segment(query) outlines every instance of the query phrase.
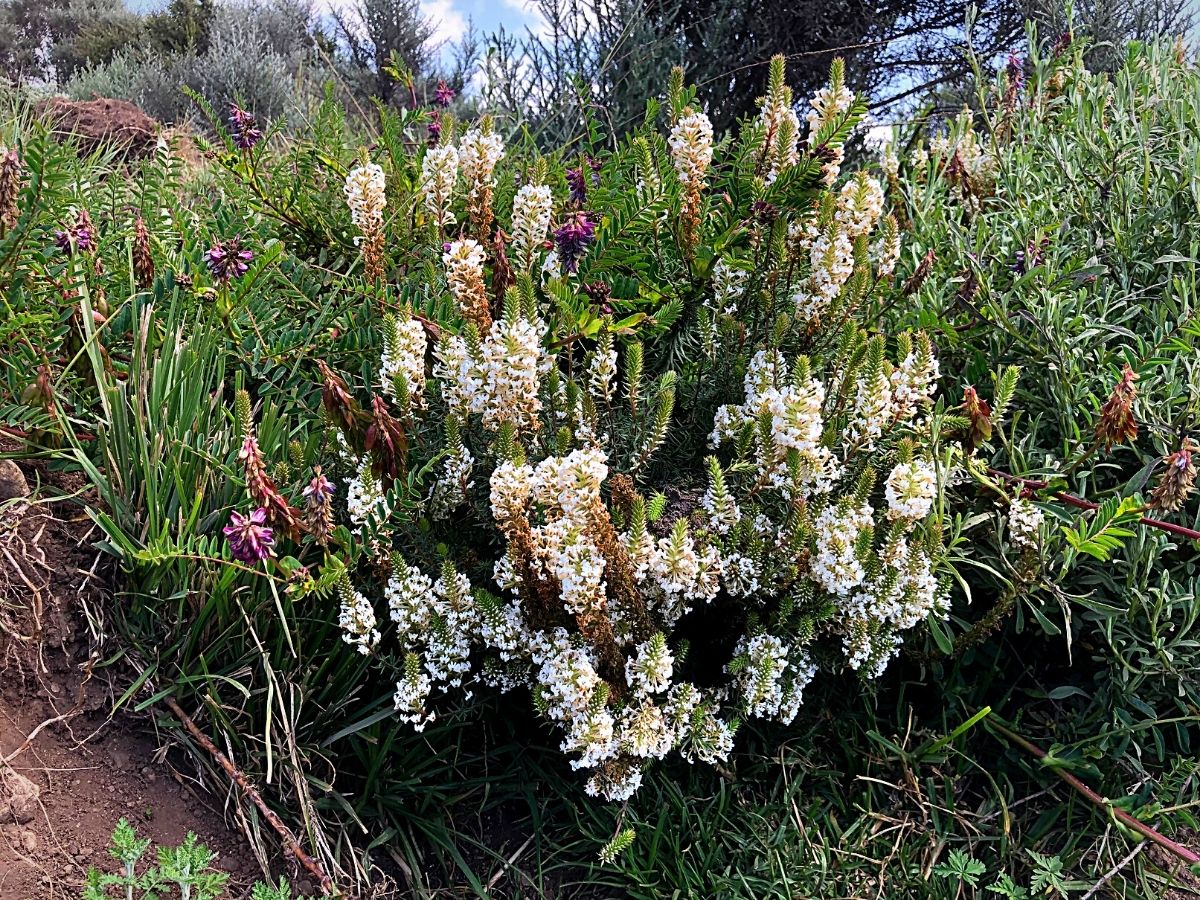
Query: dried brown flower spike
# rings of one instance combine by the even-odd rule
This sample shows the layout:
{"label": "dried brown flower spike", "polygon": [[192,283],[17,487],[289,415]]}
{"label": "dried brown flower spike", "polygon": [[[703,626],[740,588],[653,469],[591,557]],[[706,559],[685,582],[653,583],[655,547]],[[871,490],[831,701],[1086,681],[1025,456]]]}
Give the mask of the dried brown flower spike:
{"label": "dried brown flower spike", "polygon": [[1194,455],[1198,449],[1196,444],[1191,438],[1185,438],[1179,450],[1165,457],[1165,468],[1161,475],[1158,483],[1151,493],[1149,505],[1152,509],[1169,512],[1174,512],[1181,508],[1194,489],[1196,477]]}
{"label": "dried brown flower spike", "polygon": [[132,251],[132,264],[135,280],[139,288],[144,290],[149,288],[153,281],[155,272],[153,260],[150,248],[149,235],[143,218],[139,215],[135,221],[134,240]]}
{"label": "dried brown flower spike", "polygon": [[1112,392],[1101,408],[1101,415],[1096,430],[1096,440],[1109,450],[1115,445],[1136,440],[1139,429],[1133,417],[1132,405],[1138,393],[1134,383],[1139,377],[1127,363],[1119,379]]}
{"label": "dried brown flower spike", "polygon": [[992,410],[987,401],[980,397],[972,386],[968,386],[964,390],[963,412],[970,421],[970,429],[964,441],[965,448],[968,453],[975,449],[978,445],[990,439],[992,434]]}

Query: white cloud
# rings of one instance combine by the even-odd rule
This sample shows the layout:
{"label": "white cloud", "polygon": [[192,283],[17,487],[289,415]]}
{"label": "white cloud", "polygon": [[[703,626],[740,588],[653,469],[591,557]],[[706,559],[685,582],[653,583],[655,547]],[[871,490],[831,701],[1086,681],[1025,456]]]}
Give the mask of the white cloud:
{"label": "white cloud", "polygon": [[549,32],[549,25],[542,13],[540,6],[533,0],[502,0],[502,5],[521,14],[524,20],[522,23],[506,23],[511,30],[521,33],[521,25],[528,27],[535,35],[546,36]]}
{"label": "white cloud", "polygon": [[455,41],[462,37],[467,31],[467,18],[455,7],[454,0],[424,0],[421,4],[421,11],[430,21],[434,29],[434,41]]}

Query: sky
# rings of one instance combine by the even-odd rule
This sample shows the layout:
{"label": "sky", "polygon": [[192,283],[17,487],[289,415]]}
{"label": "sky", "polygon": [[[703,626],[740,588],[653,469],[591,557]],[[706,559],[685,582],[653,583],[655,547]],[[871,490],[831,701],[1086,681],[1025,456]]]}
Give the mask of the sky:
{"label": "sky", "polygon": [[[471,21],[482,36],[492,32],[502,25],[512,31],[523,32],[526,26],[537,27],[540,21],[531,0],[421,0],[421,7],[435,26],[437,39],[453,41],[462,36]],[[164,8],[168,0],[126,0],[127,5],[136,11],[143,12]],[[355,0],[315,0],[313,7],[319,10],[351,5]]]}
{"label": "sky", "polygon": [[522,32],[526,26],[536,26],[538,19],[529,0],[422,0],[422,6],[430,20],[436,23],[438,38],[453,40],[465,33],[468,21],[472,21],[477,30],[483,34],[490,33],[502,25],[507,29]]}

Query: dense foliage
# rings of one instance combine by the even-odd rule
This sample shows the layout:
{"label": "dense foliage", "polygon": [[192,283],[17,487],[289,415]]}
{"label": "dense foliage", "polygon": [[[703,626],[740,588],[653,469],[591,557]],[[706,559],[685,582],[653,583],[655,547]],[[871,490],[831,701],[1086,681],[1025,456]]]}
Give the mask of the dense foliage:
{"label": "dense foliage", "polygon": [[[39,451],[88,475],[99,501],[90,510],[120,571],[121,596],[97,627],[121,640],[110,664],[130,686],[121,703],[147,708],[174,695],[301,829],[314,854],[346,885],[373,881],[385,846],[411,888],[504,881],[512,893],[753,896],[1063,894],[1101,879],[1119,896],[1148,896],[1179,877],[1158,850],[1194,822],[1193,714],[1195,339],[1197,70],[1178,47],[1135,45],[1112,78],[1087,72],[1083,46],[1067,37],[1011,63],[947,131],[899,136],[877,165],[848,165],[842,151],[866,111],[835,64],[829,86],[796,104],[777,59],[757,114],[718,135],[680,74],[628,133],[589,118],[582,142],[548,155],[488,117],[461,123],[440,103],[380,113],[376,139],[365,149],[333,98],[296,135],[266,134],[245,110],[204,110],[217,137],[205,169],[190,172],[167,144],[142,163],[78,157],[25,117],[8,124],[0,170],[0,278],[5,306],[3,418]],[[1056,771],[1092,782],[1113,804],[1052,788]],[[507,828],[528,828],[532,863],[497,842]],[[1026,765],[1035,743],[1049,751],[1043,768]]]}
{"label": "dense foliage", "polygon": [[[1148,683],[1137,648],[1148,631],[1162,632],[1141,617],[1189,607],[1195,588],[1187,528],[1196,526],[1195,508],[1188,502],[1198,407],[1196,257],[1200,245],[1194,228],[1200,201],[1194,176],[1198,109],[1182,44],[1171,47],[1130,46],[1127,64],[1111,78],[1089,74],[1066,48],[1029,61],[1029,89],[1010,102],[1001,92],[984,128],[973,128],[969,113],[902,164],[894,157],[884,168],[904,170],[893,182],[912,220],[911,254],[933,253],[929,278],[913,302],[889,313],[888,320],[930,329],[946,366],[962,372],[965,384],[986,384],[990,367],[1018,366],[1025,372],[1016,389],[1011,425],[991,435],[990,479],[1016,475],[1030,479],[1050,521],[1074,521],[1075,512],[1054,501],[1056,489],[1106,502],[1143,496],[1165,528],[1144,528],[1124,559],[1105,552],[1064,581],[1062,566],[1079,562],[1083,532],[1050,530],[1038,556],[981,568],[980,589],[1003,591],[1010,606],[1020,601],[1033,616],[1057,618],[1068,637],[1103,636],[1106,661],[1121,671],[1105,672],[1096,703],[1118,715],[1142,685],[1147,707],[1177,702]],[[1176,641],[1168,638],[1152,666],[1159,674]],[[1191,708],[1186,681],[1178,685],[1180,709]],[[1187,746],[1186,728],[1175,735]],[[1090,525],[1098,533],[1103,514]]]}

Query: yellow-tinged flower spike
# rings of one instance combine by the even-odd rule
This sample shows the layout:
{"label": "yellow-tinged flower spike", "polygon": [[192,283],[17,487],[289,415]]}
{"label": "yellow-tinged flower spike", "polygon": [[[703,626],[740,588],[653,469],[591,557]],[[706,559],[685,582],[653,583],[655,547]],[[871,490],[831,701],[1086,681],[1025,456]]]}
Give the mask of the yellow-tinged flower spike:
{"label": "yellow-tinged flower spike", "polygon": [[783,55],[776,55],[771,61],[768,83],[768,91],[763,100],[760,112],[760,125],[764,134],[761,158],[765,164],[766,182],[771,183],[783,169],[798,162],[799,119],[792,105],[792,92],[785,82],[785,65]]}
{"label": "yellow-tinged flower spike", "polygon": [[379,280],[383,273],[383,212],[386,205],[386,182],[383,170],[378,164],[368,163],[351,170],[347,177],[344,189],[352,220],[362,234],[355,242],[361,246],[365,273],[370,280]]}
{"label": "yellow-tinged flower spike", "polygon": [[686,186],[703,186],[706,173],[711,163],[713,154],[713,130],[711,122],[704,113],[689,111],[676,122],[670,136],[669,144],[672,156],[680,182]]}
{"label": "yellow-tinged flower spike", "polygon": [[550,188],[543,184],[527,184],[519,189],[514,199],[511,229],[513,251],[519,267],[527,272],[532,268],[537,253],[545,241],[549,233],[554,204],[553,195]]}
{"label": "yellow-tinged flower spike", "polygon": [[429,148],[423,158],[419,194],[421,200],[436,226],[441,230],[455,223],[456,219],[450,208],[452,203],[459,165],[459,154],[455,147],[447,145]]}
{"label": "yellow-tinged flower spike", "polygon": [[496,166],[505,154],[503,142],[499,135],[490,132],[486,127],[469,130],[461,139],[459,149],[459,161],[468,192],[468,207],[472,229],[478,240],[485,241],[489,238],[493,221],[491,205],[493,188],[495,184],[494,173]]}
{"label": "yellow-tinged flower spike", "polygon": [[449,244],[443,254],[442,260],[446,270],[447,281],[463,318],[475,324],[481,334],[486,334],[492,322],[484,280],[483,268],[485,260],[484,248],[475,240],[467,238]]}
{"label": "yellow-tinged flower spike", "polygon": [[683,189],[683,207],[681,214],[684,249],[690,252],[698,244],[701,198],[701,193],[705,186],[705,178],[713,157],[713,130],[711,122],[704,113],[685,110],[673,128],[668,142],[677,174]]}
{"label": "yellow-tinged flower spike", "polygon": [[805,117],[809,126],[808,145],[814,149],[823,145],[829,157],[823,168],[825,185],[830,185],[838,178],[845,151],[840,142],[832,142],[830,128],[835,128],[854,103],[854,94],[844,84],[844,60],[836,57],[831,65],[830,80],[829,84],[815,93],[810,102],[810,110]]}

